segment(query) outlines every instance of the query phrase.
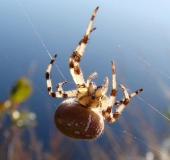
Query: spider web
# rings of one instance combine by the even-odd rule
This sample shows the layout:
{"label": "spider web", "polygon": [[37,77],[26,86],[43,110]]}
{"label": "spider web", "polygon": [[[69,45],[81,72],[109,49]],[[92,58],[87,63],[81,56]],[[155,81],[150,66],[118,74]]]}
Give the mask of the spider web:
{"label": "spider web", "polygon": [[[51,59],[51,55],[46,46],[41,37],[37,31],[34,25],[27,14],[20,2],[19,0],[18,3],[23,11],[23,12],[28,20],[34,31],[40,41],[46,52],[49,56]],[[139,56],[135,54],[134,58],[136,55],[138,59],[148,67],[149,67],[155,71],[160,75],[166,77],[164,78],[170,79],[170,78],[167,73],[159,69],[153,65],[148,61],[147,61],[140,56]],[[131,137],[135,140],[140,142],[158,152],[162,152],[159,150],[158,150],[153,146],[149,144],[137,137],[133,134],[130,133],[130,132],[123,129],[122,130],[116,129],[113,130],[118,130],[116,131],[121,132],[126,135]],[[170,119],[165,115],[158,110],[149,102],[143,98],[142,99],[140,95],[136,97],[138,97],[140,101],[146,105],[145,107],[148,106],[152,108],[152,110],[156,111],[157,113],[165,119],[170,122]],[[40,94],[41,94],[47,98],[49,99],[46,95],[46,93],[39,88],[38,85],[37,85],[33,83],[35,87],[39,90]],[[55,65],[59,72],[62,77],[63,77],[64,81],[66,81],[66,79],[62,72],[56,64]],[[7,55],[6,57],[10,62],[14,64],[14,66],[17,66],[14,61],[13,63]],[[16,69],[23,73],[22,69],[18,68]],[[54,103],[53,105],[55,105]]]}

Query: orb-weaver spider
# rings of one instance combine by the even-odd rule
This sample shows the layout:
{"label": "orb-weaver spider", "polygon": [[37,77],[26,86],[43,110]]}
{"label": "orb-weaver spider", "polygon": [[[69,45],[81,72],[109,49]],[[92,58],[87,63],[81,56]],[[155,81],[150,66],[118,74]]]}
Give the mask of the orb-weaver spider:
{"label": "orb-weaver spider", "polygon": [[[71,55],[69,60],[69,64],[70,72],[75,83],[77,87],[75,90],[63,91],[62,86],[67,82],[64,82],[57,84],[57,92],[53,92],[52,87],[52,83],[50,78],[50,74],[54,60],[56,59],[57,55],[54,56],[51,61],[47,68],[46,73],[47,88],[49,95],[55,98],[68,98],[60,104],[56,110],[54,117],[55,124],[58,129],[64,134],[72,138],[79,139],[93,139],[99,136],[102,132],[104,128],[104,122],[105,118],[110,124],[116,121],[118,117],[125,107],[129,102],[131,98],[142,91],[142,89],[138,90],[135,92],[129,95],[126,89],[123,85],[119,85],[122,90],[123,90],[124,94],[124,98],[120,101],[115,101],[116,91],[117,93],[116,84],[116,77],[115,66],[114,62],[111,62],[112,74],[112,88],[109,98],[106,95],[108,88],[108,76],[104,80],[104,86],[98,86],[93,82],[90,81],[97,76],[96,72],[92,73],[88,78],[86,82],[83,77],[83,74],[79,65],[80,62],[86,47],[87,42],[89,38],[90,33],[97,28],[92,28],[92,24],[94,20],[96,14],[98,10],[98,6],[94,11],[84,37],[82,38],[76,48]],[[113,105],[118,105],[118,107],[114,113],[112,111]]]}

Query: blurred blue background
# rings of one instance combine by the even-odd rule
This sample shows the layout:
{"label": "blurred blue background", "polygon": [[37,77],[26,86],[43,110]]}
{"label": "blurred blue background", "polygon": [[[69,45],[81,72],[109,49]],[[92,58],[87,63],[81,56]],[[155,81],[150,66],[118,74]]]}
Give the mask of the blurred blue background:
{"label": "blurred blue background", "polygon": [[[31,110],[37,114],[38,125],[36,129],[37,136],[43,143],[45,148],[49,149],[50,132],[57,133],[53,121],[53,115],[56,108],[64,99],[56,99],[49,97],[46,90],[45,71],[50,61],[49,55],[35,32],[34,27],[51,55],[58,54],[56,63],[69,83],[64,88],[67,90],[76,88],[69,72],[68,63],[69,57],[84,34],[92,13],[95,8],[99,5],[99,10],[95,19],[93,26],[98,28],[91,34],[81,65],[86,80],[88,75],[94,71],[98,71],[98,76],[94,81],[99,85],[103,84],[103,80],[107,75],[111,82],[111,66],[110,61],[114,61],[116,65],[117,79],[117,84],[122,84],[132,91],[142,88],[145,89],[139,96],[158,110],[162,112],[169,107],[170,101],[170,65],[169,61],[170,57],[170,9],[170,1],[148,1],[144,0],[134,1],[129,0],[127,1],[65,1],[52,0],[48,1],[41,0],[33,1],[14,1],[6,0],[0,2],[0,72],[1,78],[0,100],[6,99],[10,89],[16,79],[22,76],[27,76],[31,79],[34,89],[34,93],[25,104]],[[136,97],[134,97],[116,123],[107,125],[106,130],[110,129],[111,134],[116,134],[121,145],[124,145],[123,139],[130,136],[121,131],[126,130],[145,142],[154,147],[155,139],[156,139],[161,147],[161,142],[169,135],[169,125],[164,118],[140,99]],[[65,80],[54,65],[52,75],[53,85]],[[146,148],[149,147],[132,137],[133,142],[142,149],[138,152],[143,156],[148,151],[155,151],[151,148]],[[79,143],[79,145],[87,145],[89,141],[70,141],[73,143]],[[147,126],[152,130],[148,136],[143,136]],[[120,100],[123,95],[121,90],[118,88],[117,100]],[[105,140],[104,135],[97,140],[101,146]],[[30,23],[23,11],[22,6],[30,19],[33,26]],[[93,146],[93,141],[89,143]],[[152,137],[156,138],[152,141]],[[148,66],[147,62],[151,63]],[[111,89],[111,84],[108,88]]]}

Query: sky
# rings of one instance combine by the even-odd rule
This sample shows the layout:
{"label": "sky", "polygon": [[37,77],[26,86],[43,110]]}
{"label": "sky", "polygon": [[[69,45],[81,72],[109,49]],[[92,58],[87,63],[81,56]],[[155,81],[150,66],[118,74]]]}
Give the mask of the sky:
{"label": "sky", "polygon": [[[43,117],[48,117],[45,112],[50,109],[45,107],[47,104],[51,106],[50,111],[54,111],[57,105],[62,102],[62,99],[53,99],[47,95],[46,84],[44,76],[47,66],[50,61],[49,52],[51,55],[58,54],[56,62],[62,73],[69,83],[65,88],[66,90],[76,88],[69,72],[68,61],[70,55],[84,34],[92,13],[95,8],[99,5],[99,10],[95,19],[93,26],[98,28],[91,34],[81,65],[85,79],[94,71],[98,71],[98,76],[94,81],[99,85],[103,84],[103,80],[107,75],[111,82],[111,66],[110,61],[114,61],[116,65],[117,79],[117,84],[123,84],[129,89],[134,91],[143,87],[144,91],[139,96],[154,107],[161,112],[165,109],[169,107],[170,95],[170,65],[169,61],[170,57],[170,21],[169,17],[170,13],[170,1],[147,1],[143,0],[135,1],[120,1],[116,0],[112,1],[73,1],[61,1],[55,0],[46,1],[42,0],[32,1],[15,0],[13,1],[8,0],[0,2],[0,58],[1,90],[1,100],[7,98],[10,89],[16,79],[22,76],[28,76],[32,81],[34,88],[34,93],[27,103],[33,111],[38,114],[38,121],[42,120],[42,124],[47,124]],[[133,98],[130,105],[128,105],[122,116],[126,115],[135,107],[139,108],[146,117],[148,123],[154,127],[158,127],[157,124],[162,124],[166,128],[168,125],[162,116],[138,98]],[[52,75],[53,85],[65,79],[63,77],[55,66]],[[124,96],[118,87],[118,91],[117,100]],[[43,125],[40,125],[38,129],[39,134],[43,129]],[[133,123],[133,118],[126,123]],[[44,133],[42,139],[46,138]],[[52,123],[50,127],[54,127]]]}

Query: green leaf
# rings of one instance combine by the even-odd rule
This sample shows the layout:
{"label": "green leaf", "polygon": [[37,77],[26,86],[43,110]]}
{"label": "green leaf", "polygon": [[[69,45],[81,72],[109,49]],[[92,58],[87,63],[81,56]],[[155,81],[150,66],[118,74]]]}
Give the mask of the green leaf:
{"label": "green leaf", "polygon": [[10,95],[10,99],[12,102],[12,103],[16,104],[20,103],[24,101],[31,95],[32,91],[32,86],[29,80],[24,77],[20,78],[16,81],[16,82],[11,90]]}

